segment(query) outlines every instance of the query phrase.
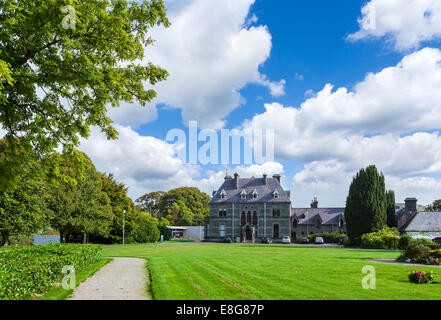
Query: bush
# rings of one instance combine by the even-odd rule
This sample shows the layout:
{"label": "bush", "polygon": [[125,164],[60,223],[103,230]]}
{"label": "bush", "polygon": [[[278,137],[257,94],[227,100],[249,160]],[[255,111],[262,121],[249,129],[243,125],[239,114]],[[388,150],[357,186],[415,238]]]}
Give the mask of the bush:
{"label": "bush", "polygon": [[51,244],[45,245],[26,247],[6,247],[0,248],[0,289],[0,300],[18,300],[30,298],[36,294],[45,292],[52,287],[54,283],[61,282],[64,276],[62,272],[62,268],[67,265],[73,265],[77,273],[101,259],[101,246],[93,245],[63,244]]}
{"label": "bush", "polygon": [[314,242],[316,237],[321,237],[323,238],[325,243],[335,243],[339,244],[340,243],[340,239],[343,238],[347,237],[348,236],[344,233],[338,232],[322,232],[324,233],[319,233],[307,236],[310,241],[310,242]]}
{"label": "bush", "polygon": [[417,239],[413,239],[409,242],[409,246],[414,246],[419,244],[422,245],[426,246],[432,249],[436,249],[440,246],[438,244],[428,239],[423,238],[419,238]]}
{"label": "bush", "polygon": [[412,237],[406,234],[405,234],[401,236],[399,240],[398,247],[400,250],[404,250],[408,247],[410,242],[412,239]]}
{"label": "bush", "polygon": [[136,230],[135,241],[139,243],[146,243],[157,242],[160,237],[160,233],[158,229],[158,225],[157,220],[142,212],[137,219],[137,226]]}
{"label": "bush", "polygon": [[378,249],[389,249],[394,250],[398,249],[399,245],[400,237],[398,232],[396,228],[391,228],[385,227],[379,231],[374,233],[370,233],[362,235],[360,244],[361,248]]}
{"label": "bush", "polygon": [[426,264],[430,261],[431,251],[430,247],[425,246],[420,244],[410,244],[409,246],[404,252],[398,259],[399,261],[406,262],[421,263]]}
{"label": "bush", "polygon": [[433,276],[430,272],[426,274],[424,271],[419,271],[415,270],[410,272],[409,273],[408,277],[410,282],[418,284],[429,284],[433,282]]}

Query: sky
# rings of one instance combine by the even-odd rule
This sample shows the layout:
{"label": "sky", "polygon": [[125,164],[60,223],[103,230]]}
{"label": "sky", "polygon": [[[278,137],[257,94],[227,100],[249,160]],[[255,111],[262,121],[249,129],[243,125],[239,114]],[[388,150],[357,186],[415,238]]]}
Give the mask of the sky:
{"label": "sky", "polygon": [[[109,141],[97,129],[93,130],[90,138],[81,142],[80,149],[90,156],[98,170],[112,173],[129,187],[129,195],[134,199],[148,192],[193,185],[210,194],[222,184],[226,172],[238,172],[241,177],[281,174],[283,187],[290,190],[294,207],[308,207],[313,197],[318,197],[320,207],[344,207],[351,180],[359,169],[374,164],[385,175],[386,187],[395,191],[397,203],[408,197],[416,197],[422,205],[441,198],[441,4],[438,0],[342,0],[338,1],[308,0],[285,1],[279,0],[167,0],[166,5],[172,27],[151,29],[151,37],[156,40],[154,46],[146,48],[143,62],[151,61],[169,71],[169,78],[153,87],[158,95],[147,107],[124,104],[108,111],[119,133],[119,140]],[[167,134],[174,128],[189,132],[189,121],[196,121],[200,129],[208,129],[219,135],[223,128],[242,133],[269,129],[274,132],[274,159],[265,162],[225,164],[190,164],[179,156],[181,145],[166,140]]]}

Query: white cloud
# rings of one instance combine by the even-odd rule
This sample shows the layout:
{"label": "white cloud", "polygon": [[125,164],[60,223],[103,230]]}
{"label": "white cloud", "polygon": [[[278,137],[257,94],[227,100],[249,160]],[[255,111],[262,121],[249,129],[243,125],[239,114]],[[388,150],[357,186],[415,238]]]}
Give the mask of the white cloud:
{"label": "white cloud", "polygon": [[[197,120],[202,127],[218,129],[224,126],[224,118],[244,101],[239,92],[248,82],[267,86],[273,95],[278,96],[283,94],[285,81],[272,82],[259,72],[259,67],[269,58],[271,50],[271,35],[266,26],[254,26],[250,27],[246,24],[250,8],[255,0],[191,0],[182,5],[172,5],[168,15],[172,25],[167,29],[153,29],[151,35],[156,44],[146,50],[146,59],[165,68],[170,74],[169,79],[154,86],[158,96],[153,103],[163,103],[173,108],[180,108],[185,123],[189,120]],[[250,21],[257,22],[252,16]]]}
{"label": "white cloud", "polygon": [[359,20],[360,30],[348,36],[349,40],[357,40],[374,37],[379,38],[386,38],[387,41],[393,44],[396,50],[401,51],[418,48],[422,42],[441,38],[441,2],[438,0],[371,0],[362,7],[362,16]]}

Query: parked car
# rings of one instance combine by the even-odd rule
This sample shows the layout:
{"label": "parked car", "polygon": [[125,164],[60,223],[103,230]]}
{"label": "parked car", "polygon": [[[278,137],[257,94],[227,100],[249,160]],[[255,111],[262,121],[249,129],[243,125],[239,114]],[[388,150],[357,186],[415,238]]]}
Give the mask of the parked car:
{"label": "parked car", "polygon": [[262,243],[267,244],[271,244],[272,242],[272,240],[271,239],[267,237],[263,237],[262,239]]}
{"label": "parked car", "polygon": [[342,237],[339,242],[340,245],[343,245],[346,239],[347,240],[350,238],[346,237]]}
{"label": "parked car", "polygon": [[324,244],[324,239],[321,237],[316,237],[315,240],[315,244]]}
{"label": "parked car", "polygon": [[291,242],[291,240],[289,236],[283,236],[282,241],[282,243],[285,243],[290,244]]}
{"label": "parked car", "polygon": [[309,243],[309,239],[306,237],[302,237],[301,240],[301,244],[308,244]]}
{"label": "parked car", "polygon": [[229,238],[224,238],[224,243],[233,243],[233,242],[232,238],[227,237]]}

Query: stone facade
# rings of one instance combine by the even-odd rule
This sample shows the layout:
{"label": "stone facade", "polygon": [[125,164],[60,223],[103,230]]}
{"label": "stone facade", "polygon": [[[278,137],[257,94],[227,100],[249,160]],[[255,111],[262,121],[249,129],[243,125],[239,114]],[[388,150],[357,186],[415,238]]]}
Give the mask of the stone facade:
{"label": "stone facade", "polygon": [[[290,197],[290,191],[284,190],[280,184],[280,175],[274,175],[271,179],[265,175],[261,178],[239,178],[239,174],[235,174],[234,178],[227,175],[224,182],[220,188],[214,192],[210,204],[210,214],[206,221],[204,238],[208,241],[222,241],[226,238],[239,239],[243,242],[259,242],[265,237],[270,238],[275,242],[280,242],[284,236],[290,236],[293,241],[298,237],[317,231],[322,232],[344,230],[345,226],[343,216],[344,209],[317,209],[318,202],[315,198],[310,209],[292,209]],[[318,216],[321,223],[315,222]]]}

